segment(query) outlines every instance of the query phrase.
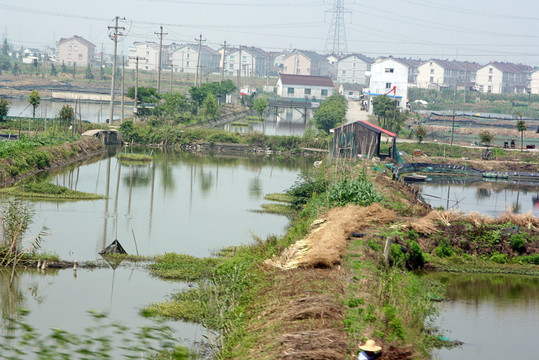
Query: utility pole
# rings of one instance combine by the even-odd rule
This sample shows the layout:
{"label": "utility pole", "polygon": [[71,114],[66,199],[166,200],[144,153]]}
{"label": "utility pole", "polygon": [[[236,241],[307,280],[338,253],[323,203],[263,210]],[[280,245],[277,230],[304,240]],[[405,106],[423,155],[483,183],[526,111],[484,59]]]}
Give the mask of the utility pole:
{"label": "utility pole", "polygon": [[134,110],[135,116],[137,115],[138,111],[137,104],[138,106],[138,77],[139,71],[138,73],[139,64],[139,60],[145,60],[145,58],[143,57],[136,56],[134,57],[129,57],[129,59],[135,59],[136,63],[136,70],[135,85],[134,104]]}
{"label": "utility pole", "polygon": [[237,91],[238,105],[241,101],[241,88],[240,90],[241,84],[241,79],[242,59],[242,45],[240,45],[239,48],[239,64],[237,76]]}
{"label": "utility pole", "polygon": [[121,83],[121,114],[120,123],[123,124],[124,116],[124,79],[125,63],[124,56],[122,56],[122,65],[121,78],[122,76]]}
{"label": "utility pole", "polygon": [[174,66],[175,65],[171,64],[171,70],[170,85],[170,92],[172,92],[173,84],[173,75],[174,69],[173,71]]}
{"label": "utility pole", "polygon": [[457,83],[457,79],[455,79],[454,93],[452,117],[452,123],[451,142],[451,147],[453,144],[454,135],[455,123],[455,111],[456,101]]}
{"label": "utility pole", "polygon": [[160,26],[160,31],[159,33],[155,32],[153,33],[159,36],[160,41],[159,45],[158,62],[158,85],[157,90],[159,94],[160,92],[161,72],[161,61],[162,53],[162,43],[163,37],[164,35],[168,35],[168,33],[163,33],[163,28],[164,27]]}
{"label": "utility pole", "polygon": [[[199,42],[198,43],[198,47],[197,64],[195,79],[195,87],[198,87],[199,85],[199,81],[201,85],[201,81],[202,73],[200,64],[201,50],[201,46],[203,41],[207,41],[204,39],[205,40],[202,39],[202,35],[200,33],[198,41],[197,39],[194,40]],[[199,74],[200,71],[200,76]]]}
{"label": "utility pole", "polygon": [[224,72],[226,61],[226,41],[224,41],[223,48],[223,57],[222,64],[221,73],[220,84],[221,82],[221,85],[224,80]]}
{"label": "utility pole", "polygon": [[118,22],[120,18],[117,15],[115,18],[115,26],[112,27],[110,26],[107,28],[114,31],[109,35],[114,42],[113,65],[112,71],[111,90],[110,112],[110,116],[109,120],[110,124],[112,124],[114,113],[114,104],[115,84],[116,66],[117,48],[118,36],[123,36],[123,34],[118,31],[126,28],[118,26]]}

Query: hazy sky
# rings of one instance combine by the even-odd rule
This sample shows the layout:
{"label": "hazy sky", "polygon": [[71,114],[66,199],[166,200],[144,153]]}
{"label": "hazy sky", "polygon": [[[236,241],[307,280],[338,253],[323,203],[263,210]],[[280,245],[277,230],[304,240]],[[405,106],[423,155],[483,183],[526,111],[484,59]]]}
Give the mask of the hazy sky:
{"label": "hazy sky", "polygon": [[[135,41],[159,41],[155,34],[161,25],[168,34],[164,39],[164,44],[192,41],[201,33],[208,46],[216,48],[226,40],[229,45],[251,45],[274,51],[297,48],[323,52],[331,21],[332,0],[200,0],[0,0],[0,33],[3,39],[7,33],[8,42],[21,46],[42,48],[46,45],[53,45],[62,37],[69,37],[75,34],[82,36],[95,44],[99,52],[102,43],[107,51],[112,52],[112,42],[108,36],[108,26],[113,25],[114,16],[126,17],[121,23],[127,35],[119,45],[119,52],[127,54],[129,46]],[[382,1],[344,0],[344,5],[348,12],[344,15],[348,52],[358,52],[372,57],[388,55],[426,59],[433,58],[468,60],[486,63],[492,60],[519,62],[539,67],[539,0],[386,0]]]}

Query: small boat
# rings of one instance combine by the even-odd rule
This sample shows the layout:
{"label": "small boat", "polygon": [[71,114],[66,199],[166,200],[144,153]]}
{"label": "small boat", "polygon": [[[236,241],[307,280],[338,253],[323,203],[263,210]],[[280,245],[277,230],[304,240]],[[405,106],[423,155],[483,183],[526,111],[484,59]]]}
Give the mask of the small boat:
{"label": "small boat", "polygon": [[407,175],[403,175],[403,179],[404,181],[413,182],[421,182],[426,180],[427,178],[428,177],[424,175],[420,175],[413,173],[415,174]]}

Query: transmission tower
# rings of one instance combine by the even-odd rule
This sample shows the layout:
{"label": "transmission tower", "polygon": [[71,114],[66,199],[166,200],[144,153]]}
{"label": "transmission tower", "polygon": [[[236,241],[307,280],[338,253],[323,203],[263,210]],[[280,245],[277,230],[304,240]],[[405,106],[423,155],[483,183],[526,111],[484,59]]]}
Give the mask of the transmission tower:
{"label": "transmission tower", "polygon": [[332,18],[325,46],[325,52],[329,54],[342,54],[347,52],[347,45],[345,28],[344,17],[345,13],[352,13],[344,7],[344,0],[335,0],[332,9],[325,11],[331,14]]}

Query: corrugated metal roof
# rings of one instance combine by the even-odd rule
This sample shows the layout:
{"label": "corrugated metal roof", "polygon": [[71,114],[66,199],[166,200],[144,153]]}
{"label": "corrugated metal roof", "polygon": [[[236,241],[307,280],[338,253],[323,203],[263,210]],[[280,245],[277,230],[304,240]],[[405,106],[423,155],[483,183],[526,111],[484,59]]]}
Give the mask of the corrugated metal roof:
{"label": "corrugated metal roof", "polygon": [[397,136],[396,134],[368,122],[363,120],[362,120],[355,121],[363,126],[364,126],[378,133],[383,133],[391,137],[395,137]]}
{"label": "corrugated metal roof", "polygon": [[333,88],[334,86],[333,80],[329,77],[323,76],[296,75],[290,74],[285,74],[279,73],[282,84],[291,85],[303,85],[318,86],[329,87]]}

